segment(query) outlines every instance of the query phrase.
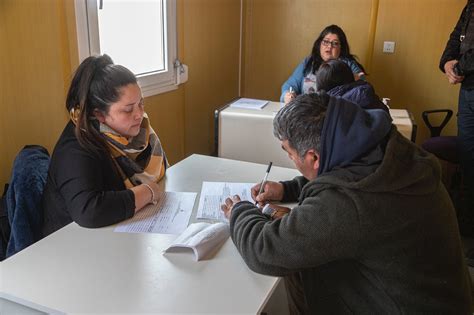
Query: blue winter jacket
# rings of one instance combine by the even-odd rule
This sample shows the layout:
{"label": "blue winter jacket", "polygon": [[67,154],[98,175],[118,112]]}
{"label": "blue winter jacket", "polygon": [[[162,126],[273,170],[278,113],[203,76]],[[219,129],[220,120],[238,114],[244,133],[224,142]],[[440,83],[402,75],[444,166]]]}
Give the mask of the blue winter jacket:
{"label": "blue winter jacket", "polygon": [[41,228],[43,217],[43,210],[41,202],[42,195],[47,176],[50,159],[48,151],[43,146],[33,145],[29,145],[24,147],[17,156],[14,161],[12,175],[6,197],[6,204],[11,231],[7,249],[6,257],[9,257],[37,241],[41,238]]}
{"label": "blue winter jacket", "polygon": [[328,91],[327,90],[327,94],[331,96],[335,96],[359,105],[362,109],[382,109],[388,112],[388,108],[382,103],[371,84],[365,81],[359,80],[354,82],[347,84],[335,87]]}

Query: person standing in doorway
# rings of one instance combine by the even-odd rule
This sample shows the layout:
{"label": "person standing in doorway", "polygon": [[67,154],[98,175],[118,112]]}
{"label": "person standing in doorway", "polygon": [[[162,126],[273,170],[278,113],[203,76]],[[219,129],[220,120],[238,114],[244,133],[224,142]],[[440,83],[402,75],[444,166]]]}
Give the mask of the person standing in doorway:
{"label": "person standing in doorway", "polygon": [[469,0],[464,8],[460,17],[453,31],[450,36],[440,61],[439,68],[446,74],[448,81],[452,84],[461,84],[458,105],[458,116],[457,121],[461,167],[463,175],[463,198],[460,209],[459,218],[460,231],[463,236],[474,237],[474,124],[474,16],[474,0]]}

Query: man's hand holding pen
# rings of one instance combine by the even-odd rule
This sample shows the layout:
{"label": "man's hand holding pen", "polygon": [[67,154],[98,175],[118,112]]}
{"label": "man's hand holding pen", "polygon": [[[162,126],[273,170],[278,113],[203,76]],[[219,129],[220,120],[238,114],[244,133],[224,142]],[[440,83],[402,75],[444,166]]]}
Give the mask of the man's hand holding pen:
{"label": "man's hand holding pen", "polygon": [[263,190],[262,187],[262,183],[257,184],[251,188],[251,193],[252,197],[260,207],[268,208],[264,212],[268,212],[271,219],[276,219],[280,218],[286,214],[290,212],[291,209],[289,208],[269,203],[269,202],[274,201],[281,201],[283,198],[283,184],[276,182],[266,181],[263,185]]}
{"label": "man's hand holding pen", "polygon": [[257,202],[260,207],[263,207],[267,203],[271,201],[281,201],[283,198],[283,184],[277,182],[267,181],[262,185],[262,183],[258,183],[251,188],[251,194],[252,198]]}
{"label": "man's hand holding pen", "polygon": [[[263,213],[270,217],[272,219],[277,219],[288,213],[291,209],[273,204],[269,204],[269,201],[281,201],[283,198],[284,189],[282,183],[267,181],[268,176],[272,166],[272,162],[270,162],[268,166],[264,177],[262,181],[251,188],[251,195],[253,200],[255,200],[255,206],[262,208]],[[225,203],[221,205],[221,209],[229,220],[234,205],[241,201],[240,196],[236,195],[225,199]]]}

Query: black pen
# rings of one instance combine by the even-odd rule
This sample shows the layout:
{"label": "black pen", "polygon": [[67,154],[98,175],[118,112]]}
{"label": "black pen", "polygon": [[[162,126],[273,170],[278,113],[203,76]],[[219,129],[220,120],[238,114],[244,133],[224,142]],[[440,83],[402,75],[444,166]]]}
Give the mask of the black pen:
{"label": "black pen", "polygon": [[[261,194],[263,192],[264,186],[267,180],[272,164],[272,162],[270,162],[266,171],[266,173],[262,182],[261,186],[257,195],[257,196]],[[255,205],[259,204],[257,203],[259,202],[255,201]]]}

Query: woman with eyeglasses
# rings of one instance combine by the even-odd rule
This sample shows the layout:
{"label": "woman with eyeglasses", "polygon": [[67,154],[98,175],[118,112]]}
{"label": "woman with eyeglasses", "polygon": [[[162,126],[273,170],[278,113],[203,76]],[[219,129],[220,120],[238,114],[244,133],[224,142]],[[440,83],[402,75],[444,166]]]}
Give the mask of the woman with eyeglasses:
{"label": "woman with eyeglasses", "polygon": [[281,90],[282,92],[280,99],[281,102],[287,103],[299,94],[303,94],[314,93],[318,90],[316,84],[316,73],[322,63],[332,59],[338,59],[343,61],[350,67],[355,79],[364,79],[365,71],[362,65],[356,61],[355,56],[351,54],[348,42],[344,32],[338,25],[330,25],[324,29],[314,43],[311,54],[307,57],[299,64],[290,77],[283,85]]}

